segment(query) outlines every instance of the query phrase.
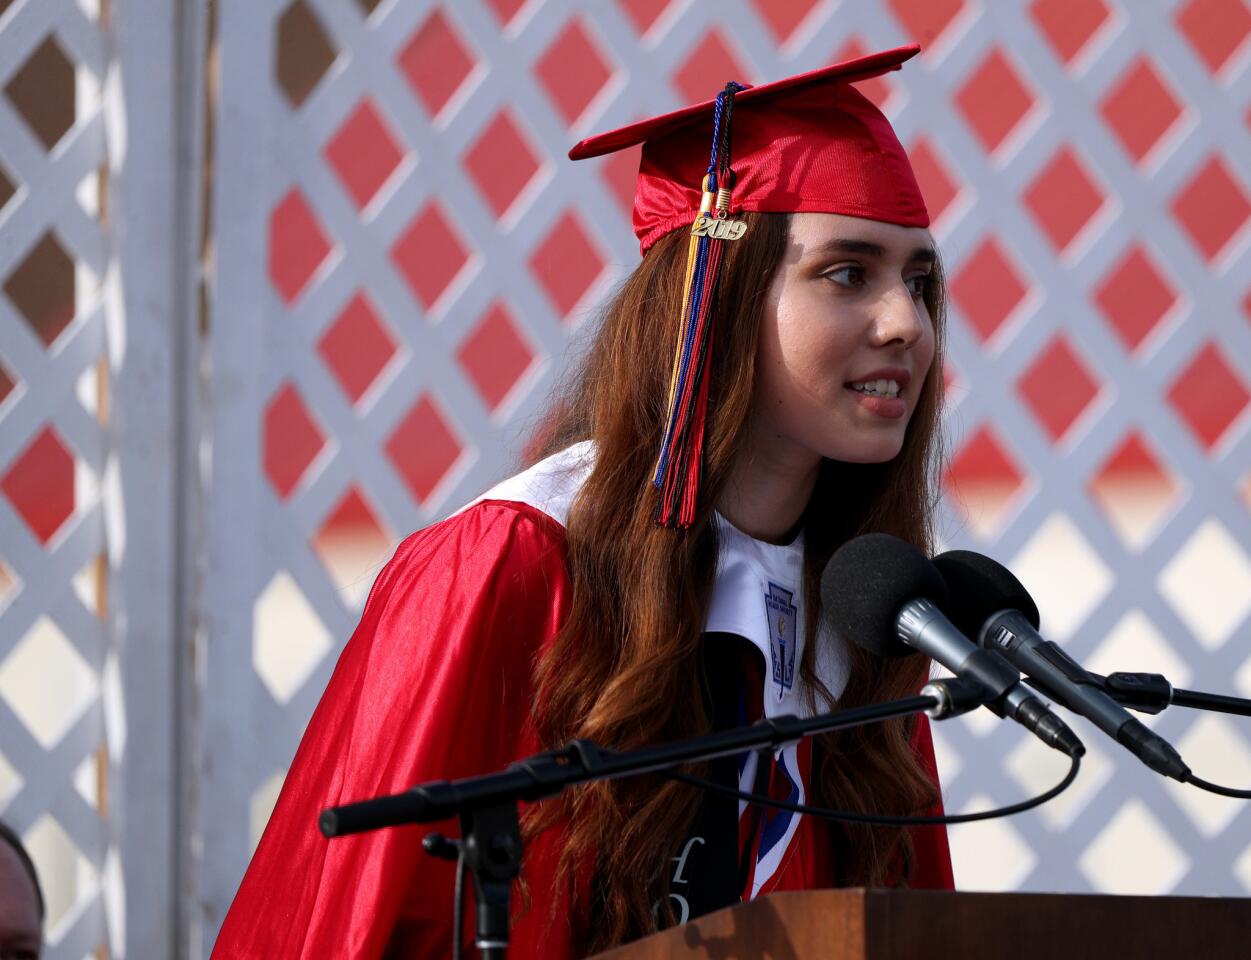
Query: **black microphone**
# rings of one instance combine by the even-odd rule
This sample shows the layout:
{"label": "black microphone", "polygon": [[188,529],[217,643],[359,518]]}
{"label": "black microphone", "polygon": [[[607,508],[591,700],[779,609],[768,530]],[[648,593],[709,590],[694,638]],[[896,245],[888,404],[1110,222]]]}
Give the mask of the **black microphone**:
{"label": "black microphone", "polygon": [[998,652],[1033,681],[1037,687],[1069,709],[1088,718],[1098,728],[1130,750],[1152,770],[1182,782],[1187,782],[1191,772],[1171,745],[1140,722],[1099,687],[1097,680],[1054,643],[1046,640],[1037,632],[1039,617],[1036,605],[1020,581],[1006,568],[988,557],[969,551],[950,551],[933,559],[950,591],[952,620],[984,648]]}
{"label": "black microphone", "polygon": [[889,534],[865,534],[846,543],[830,559],[820,579],[823,612],[844,637],[877,656],[898,657],[921,651],[960,677],[974,679],[986,687],[991,695],[986,705],[999,716],[1015,719],[1049,745],[1073,756],[1081,756],[1086,750],[1071,729],[1020,682],[1019,673],[997,654],[979,648],[952,625],[939,609],[948,602],[947,585],[932,563],[917,548]]}

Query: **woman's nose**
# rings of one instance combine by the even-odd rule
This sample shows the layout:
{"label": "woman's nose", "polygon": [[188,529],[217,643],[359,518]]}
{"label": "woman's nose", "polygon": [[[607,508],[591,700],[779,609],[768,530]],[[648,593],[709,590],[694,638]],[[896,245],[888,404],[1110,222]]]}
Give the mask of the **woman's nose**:
{"label": "woman's nose", "polygon": [[927,321],[925,304],[914,299],[908,286],[901,282],[883,296],[874,329],[875,344],[884,346],[893,342],[911,345],[921,337]]}

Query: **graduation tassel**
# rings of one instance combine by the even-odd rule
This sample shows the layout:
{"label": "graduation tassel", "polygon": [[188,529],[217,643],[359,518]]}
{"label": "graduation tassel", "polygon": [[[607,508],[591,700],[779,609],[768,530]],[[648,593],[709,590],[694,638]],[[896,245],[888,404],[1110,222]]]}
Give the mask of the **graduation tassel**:
{"label": "graduation tassel", "polygon": [[653,481],[659,492],[655,521],[663,527],[689,528],[694,522],[703,463],[703,451],[709,387],[708,368],[714,334],[717,284],[726,244],[744,236],[747,223],[728,218],[733,179],[730,167],[730,123],[734,94],[743,87],[732,82],[716,97],[713,144],[709,167],[703,181],[700,210],[691,228],[678,336],[671,375],[667,415]]}

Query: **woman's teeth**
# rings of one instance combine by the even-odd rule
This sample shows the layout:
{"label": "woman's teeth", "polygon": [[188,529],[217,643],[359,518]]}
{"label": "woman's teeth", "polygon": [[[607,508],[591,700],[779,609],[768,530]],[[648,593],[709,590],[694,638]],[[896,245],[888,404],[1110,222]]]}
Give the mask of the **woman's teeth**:
{"label": "woman's teeth", "polygon": [[900,392],[898,382],[894,380],[878,379],[850,385],[853,390],[869,395],[896,398]]}

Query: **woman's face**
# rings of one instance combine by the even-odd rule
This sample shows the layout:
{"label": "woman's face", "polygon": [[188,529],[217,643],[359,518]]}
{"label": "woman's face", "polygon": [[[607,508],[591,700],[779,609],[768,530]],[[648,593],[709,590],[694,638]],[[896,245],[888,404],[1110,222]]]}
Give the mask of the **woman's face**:
{"label": "woman's face", "polygon": [[760,332],[754,405],[757,452],[782,460],[827,458],[858,463],[883,462],[898,455],[936,346],[933,324],[923,297],[936,258],[929,231],[843,215],[800,212],[792,216],[787,250],[770,289]]}

